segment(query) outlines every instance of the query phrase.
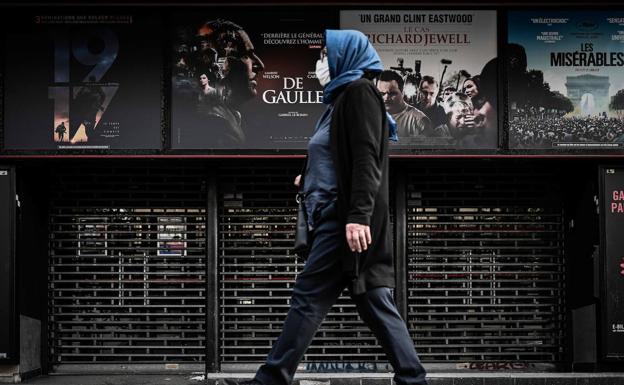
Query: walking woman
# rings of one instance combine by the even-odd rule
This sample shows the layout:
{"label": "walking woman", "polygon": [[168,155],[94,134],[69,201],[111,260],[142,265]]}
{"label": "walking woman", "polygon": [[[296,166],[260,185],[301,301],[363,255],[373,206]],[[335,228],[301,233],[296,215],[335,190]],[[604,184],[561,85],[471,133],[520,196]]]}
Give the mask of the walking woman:
{"label": "walking woman", "polygon": [[382,98],[371,79],[382,71],[382,64],[377,53],[363,34],[357,31],[327,30],[325,36],[326,47],[322,50],[316,69],[318,80],[324,88],[324,102],[328,106],[319,120],[308,146],[308,154],[304,176],[295,183],[303,183],[311,240],[310,252],[302,272],[298,274],[293,289],[290,308],[281,332],[264,363],[251,381],[225,380],[230,385],[290,385],[297,367],[320,324],[345,287],[347,287],[362,319],[373,332],[384,349],[393,368],[397,385],[426,385],[425,371],[420,362],[405,323],[398,312],[391,291],[395,284],[388,199],[388,140],[396,135],[396,124],[387,114]]}

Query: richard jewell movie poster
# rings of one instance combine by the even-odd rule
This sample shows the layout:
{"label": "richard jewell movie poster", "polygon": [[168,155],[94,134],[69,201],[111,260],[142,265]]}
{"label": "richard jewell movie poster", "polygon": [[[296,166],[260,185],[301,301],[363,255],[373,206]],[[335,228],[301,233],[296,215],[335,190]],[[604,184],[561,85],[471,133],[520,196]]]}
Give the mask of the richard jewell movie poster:
{"label": "richard jewell movie poster", "polygon": [[463,149],[480,148],[496,148],[498,139],[497,108],[497,27],[495,11],[428,11],[349,10],[340,12],[340,28],[345,29],[354,29],[365,33],[381,57],[385,71],[380,75],[377,86],[382,94],[387,110],[397,121],[399,141],[391,144],[395,150],[421,148]]}
{"label": "richard jewell movie poster", "polygon": [[337,27],[337,15],[316,10],[294,11],[247,9],[243,12],[207,8],[175,15],[172,54],[172,120],[171,147],[177,149],[305,149],[317,120],[326,107],[322,103],[322,89],[315,75],[315,65],[324,44],[324,29]]}
{"label": "richard jewell movie poster", "polygon": [[536,11],[509,12],[508,35],[508,77],[510,148],[523,149],[621,149],[624,141],[624,11],[597,12],[587,11],[564,11],[558,12]]}
{"label": "richard jewell movie poster", "polygon": [[161,149],[161,112],[162,50],[159,35],[161,21],[157,17],[103,11],[78,13],[40,13],[13,15],[14,21],[6,28],[5,77],[5,149],[23,150],[120,149]]}

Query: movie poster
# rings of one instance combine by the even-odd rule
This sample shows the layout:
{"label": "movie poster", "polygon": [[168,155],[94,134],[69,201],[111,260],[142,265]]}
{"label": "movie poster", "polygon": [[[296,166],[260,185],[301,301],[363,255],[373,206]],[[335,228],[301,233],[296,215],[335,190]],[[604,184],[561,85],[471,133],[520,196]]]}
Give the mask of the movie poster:
{"label": "movie poster", "polygon": [[172,115],[171,148],[179,149],[305,149],[318,119],[326,107],[322,102],[322,89],[315,75],[315,65],[324,43],[324,29],[337,27],[337,16],[311,9],[290,11],[259,9],[247,9],[243,12],[205,8],[175,16],[172,59]]}
{"label": "movie poster", "polygon": [[559,12],[537,11],[515,11],[509,13],[508,75],[509,101],[509,147],[517,149],[621,149],[624,142],[624,70],[624,11],[597,12],[587,11],[563,11]]}
{"label": "movie poster", "polygon": [[130,14],[98,12],[52,14],[43,13],[15,16],[6,33],[5,120],[5,149],[19,150],[122,149],[161,149],[161,101],[162,53],[159,18]]}
{"label": "movie poster", "polygon": [[624,308],[621,304],[624,299],[624,238],[621,231],[624,227],[624,168],[600,167],[601,188],[600,203],[601,214],[600,232],[604,237],[601,241],[601,257],[602,283],[603,289],[601,306],[602,310],[600,326],[602,337],[602,355],[607,358],[616,358],[624,356]]}
{"label": "movie poster", "polygon": [[355,29],[365,33],[381,57],[385,70],[381,75],[377,85],[384,98],[386,109],[397,121],[399,141],[392,144],[394,151],[421,148],[455,149],[496,148],[498,143],[497,102],[497,29],[496,11],[428,11],[350,10],[340,12],[340,28],[345,29]]}

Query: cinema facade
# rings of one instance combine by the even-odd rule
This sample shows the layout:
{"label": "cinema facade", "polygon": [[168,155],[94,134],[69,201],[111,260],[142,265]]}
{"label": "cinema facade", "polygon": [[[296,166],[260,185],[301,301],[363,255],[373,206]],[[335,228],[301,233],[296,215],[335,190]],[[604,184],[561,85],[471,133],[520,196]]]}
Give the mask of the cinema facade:
{"label": "cinema facade", "polygon": [[[622,291],[624,172],[624,85],[619,60],[623,48],[612,43],[624,32],[624,10],[485,6],[466,8],[365,5],[297,6],[184,6],[174,11],[164,6],[111,8],[96,4],[87,11],[73,7],[6,7],[2,10],[18,24],[3,27],[3,119],[0,161],[0,297],[0,366],[3,379],[23,379],[40,374],[133,373],[252,373],[265,358],[285,318],[294,281],[304,264],[292,251],[297,206],[293,178],[300,173],[308,139],[325,107],[314,69],[326,29],[359,29],[370,37],[405,104],[427,113],[434,107],[445,111],[441,123],[431,114],[431,128],[446,126],[452,134],[437,137],[422,127],[408,128],[391,147],[391,213],[396,275],[395,299],[423,363],[430,372],[537,373],[620,370],[624,349],[624,312],[619,304]],[[345,291],[324,320],[299,369],[301,373],[385,373],[392,369]],[[575,52],[586,57],[584,66],[550,66],[551,53]],[[231,81],[240,63],[254,75],[252,87],[237,90]],[[426,86],[435,88],[435,98],[428,102],[423,95]],[[586,64],[599,56],[603,66]],[[460,123],[468,115],[474,123]]]}

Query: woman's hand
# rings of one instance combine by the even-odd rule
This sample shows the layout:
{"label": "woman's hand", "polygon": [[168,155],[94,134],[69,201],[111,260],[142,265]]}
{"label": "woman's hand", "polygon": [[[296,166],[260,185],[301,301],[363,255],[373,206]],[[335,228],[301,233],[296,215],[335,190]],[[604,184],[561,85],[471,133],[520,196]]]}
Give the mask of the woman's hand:
{"label": "woman's hand", "polygon": [[368,246],[372,241],[370,230],[370,226],[354,223],[350,223],[346,225],[346,234],[347,242],[352,252],[362,252],[363,250],[367,250]]}
{"label": "woman's hand", "polygon": [[297,175],[294,181],[294,185],[297,187],[301,186],[300,185],[301,175],[300,173],[298,176]]}

